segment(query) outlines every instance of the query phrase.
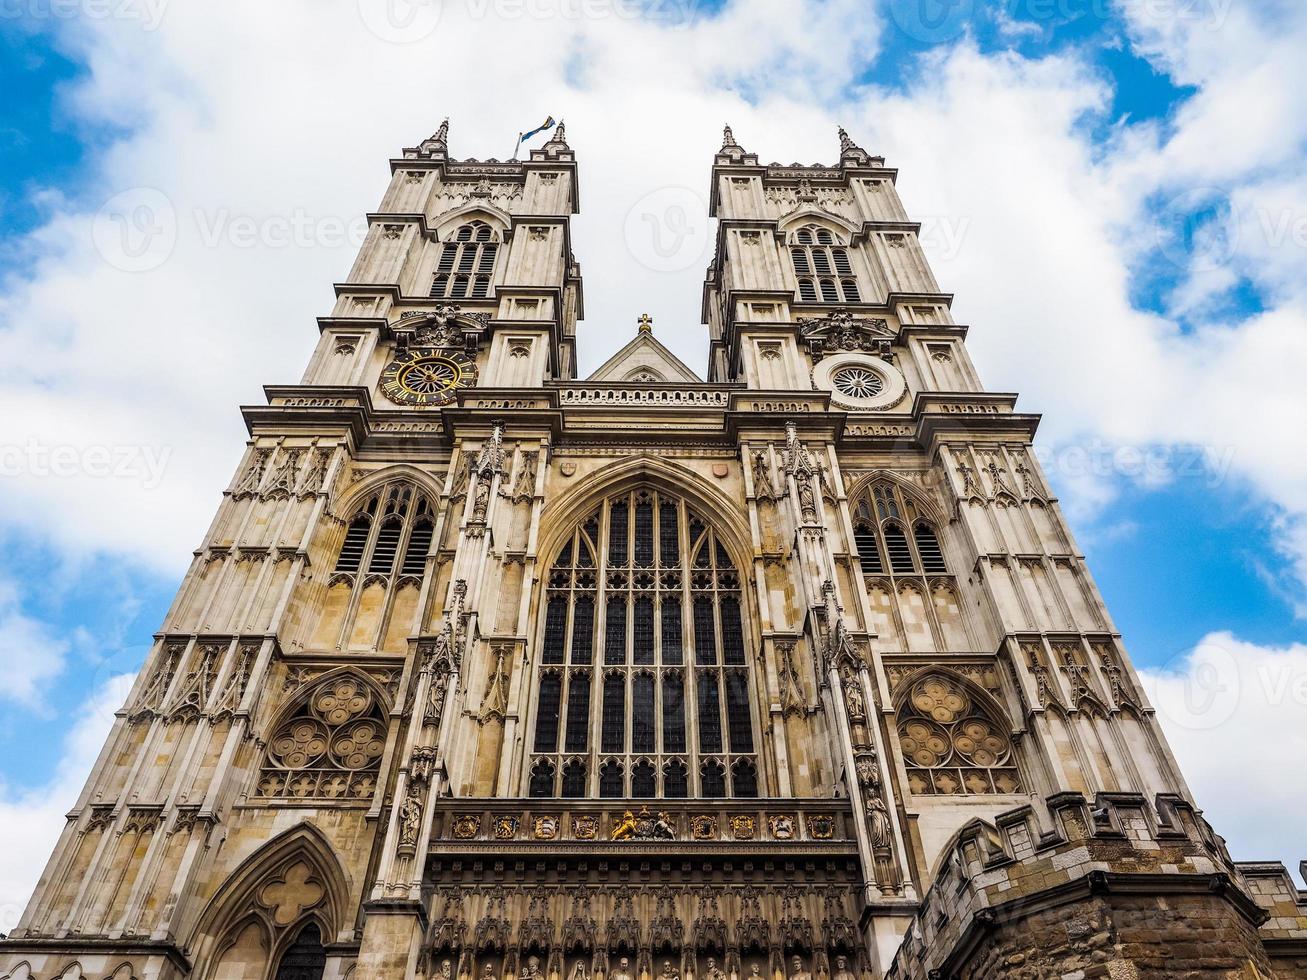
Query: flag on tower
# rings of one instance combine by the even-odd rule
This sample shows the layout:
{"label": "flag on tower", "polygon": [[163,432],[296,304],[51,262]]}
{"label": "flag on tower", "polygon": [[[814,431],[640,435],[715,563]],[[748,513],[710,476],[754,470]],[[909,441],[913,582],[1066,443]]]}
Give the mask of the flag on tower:
{"label": "flag on tower", "polygon": [[551,114],[539,127],[521,135],[519,142],[524,142],[543,131],[553,127],[557,124]]}

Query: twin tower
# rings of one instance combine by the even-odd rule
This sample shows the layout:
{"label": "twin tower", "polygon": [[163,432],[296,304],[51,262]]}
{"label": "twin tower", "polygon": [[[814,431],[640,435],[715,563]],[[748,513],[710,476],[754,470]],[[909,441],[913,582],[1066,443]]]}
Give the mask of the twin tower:
{"label": "twin tower", "polygon": [[984,391],[886,164],[841,133],[834,165],[763,165],[727,132],[710,170],[717,243],[702,288],[710,351],[705,381],[660,344],[645,318],[632,340],[588,379],[575,377],[583,282],[569,234],[579,204],[577,161],[561,126],[524,162],[451,158],[447,126],[391,163],[391,182],[300,383],[268,386],[268,404],[246,408],[248,448],[18,928],[0,947],[0,977],[12,980],[519,980],[926,980],[932,978],[1307,977],[1307,902],[1280,865],[1236,865],[1199,814],[1030,445],[1038,418],[1016,410],[1014,395]]}

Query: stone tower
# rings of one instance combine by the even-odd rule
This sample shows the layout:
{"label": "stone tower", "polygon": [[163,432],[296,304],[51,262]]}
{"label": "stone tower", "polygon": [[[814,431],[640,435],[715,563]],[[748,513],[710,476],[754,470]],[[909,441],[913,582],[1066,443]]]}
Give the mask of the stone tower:
{"label": "stone tower", "polygon": [[453,160],[447,126],[391,163],[392,181],[300,384],[268,387],[268,405],[244,409],[251,442],[17,931],[0,946],[0,978],[264,980],[748,980],[980,977],[1307,977],[1307,902],[1280,865],[1236,865],[1195,809],[1106,610],[1029,447],[1037,418],[1016,411],[1014,395],[985,392],[895,189],[895,173],[842,132],[835,166],[762,165],[727,133],[712,166],[711,209],[719,228],[702,300],[711,343],[707,382],[674,357],[643,316],[632,340],[584,382],[574,377],[582,288],[568,225],[579,204],[576,161],[561,126],[527,161]]}

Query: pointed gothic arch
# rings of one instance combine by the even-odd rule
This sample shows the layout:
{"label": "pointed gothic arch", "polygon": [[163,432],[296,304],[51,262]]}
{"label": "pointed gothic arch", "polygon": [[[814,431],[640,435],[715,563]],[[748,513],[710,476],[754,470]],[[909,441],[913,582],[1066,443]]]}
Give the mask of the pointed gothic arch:
{"label": "pointed gothic arch", "polygon": [[265,747],[251,795],[265,799],[327,800],[343,802],[368,801],[376,790],[388,740],[389,696],[368,673],[344,665],[313,679],[280,707],[265,729]]}
{"label": "pointed gothic arch", "polygon": [[646,457],[606,469],[578,488],[554,514],[540,551],[549,567],[537,599],[538,618],[524,790],[532,796],[584,796],[588,786],[604,798],[678,798],[691,795],[754,797],[765,787],[758,666],[752,625],[755,621],[744,548],[716,488],[695,487],[695,476]]}
{"label": "pointed gothic arch", "polygon": [[223,882],[203,911],[187,943],[195,951],[196,977],[206,980],[273,980],[285,954],[312,924],[324,946],[336,940],[348,926],[351,885],[325,834],[306,821],[280,834],[247,857]]}
{"label": "pointed gothic arch", "polygon": [[1020,793],[1023,785],[1008,714],[993,696],[969,678],[937,665],[926,665],[899,681],[893,696],[897,736],[910,792],[916,795],[978,795]]}

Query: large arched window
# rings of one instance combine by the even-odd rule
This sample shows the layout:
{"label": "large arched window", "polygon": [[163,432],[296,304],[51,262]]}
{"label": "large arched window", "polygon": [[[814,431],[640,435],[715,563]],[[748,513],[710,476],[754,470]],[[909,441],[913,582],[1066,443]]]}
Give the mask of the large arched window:
{"label": "large arched window", "polygon": [[684,797],[758,796],[760,783],[739,574],[714,531],[681,500],[658,491],[641,489],[610,498],[572,533],[548,573],[528,785],[531,796]]}
{"label": "large arched window", "polygon": [[320,930],[316,923],[310,921],[301,930],[294,941],[282,956],[276,975],[275,980],[321,980],[325,971],[326,955]]}
{"label": "large arched window", "polygon": [[498,249],[498,239],[492,228],[484,222],[477,220],[458,228],[452,237],[442,245],[429,296],[437,298],[484,298],[488,296]]}
{"label": "large arched window", "polygon": [[913,575],[946,573],[947,569],[934,524],[920,513],[916,502],[891,481],[881,481],[876,483],[854,503],[854,534],[856,550],[865,574]]}
{"label": "large arched window", "polygon": [[943,674],[932,673],[915,681],[899,704],[897,729],[910,791],[915,794],[969,795],[1020,792],[1021,782],[1005,721],[959,681]]}
{"label": "large arched window", "polygon": [[348,525],[345,538],[334,569],[336,573],[422,577],[434,529],[434,515],[427,498],[407,482],[401,481],[386,485],[368,496],[361,504]]}
{"label": "large arched window", "polygon": [[851,303],[862,302],[847,248],[837,243],[831,231],[815,225],[809,225],[798,230],[791,239],[790,254],[802,302]]}

